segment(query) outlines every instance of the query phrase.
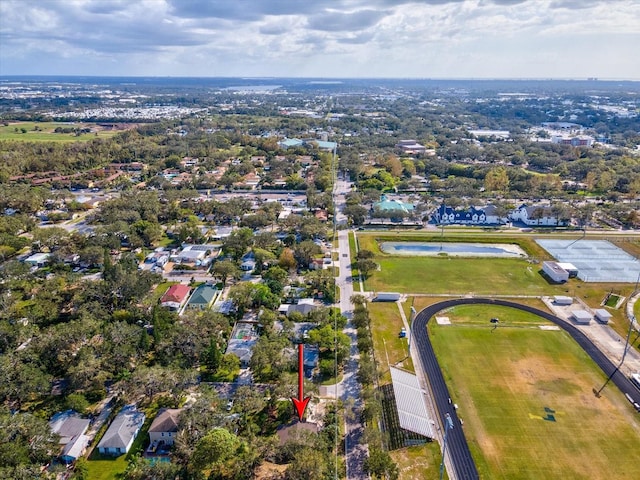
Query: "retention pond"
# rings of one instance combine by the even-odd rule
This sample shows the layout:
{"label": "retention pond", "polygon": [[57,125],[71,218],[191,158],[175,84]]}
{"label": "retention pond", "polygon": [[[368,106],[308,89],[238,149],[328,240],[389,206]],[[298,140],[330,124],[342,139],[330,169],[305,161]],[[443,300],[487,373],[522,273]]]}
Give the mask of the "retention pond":
{"label": "retention pond", "polygon": [[518,258],[524,258],[528,255],[518,246],[513,244],[491,244],[473,243],[419,242],[381,242],[380,249],[385,253],[398,255],[425,256],[436,256],[440,255],[474,257],[495,257]]}

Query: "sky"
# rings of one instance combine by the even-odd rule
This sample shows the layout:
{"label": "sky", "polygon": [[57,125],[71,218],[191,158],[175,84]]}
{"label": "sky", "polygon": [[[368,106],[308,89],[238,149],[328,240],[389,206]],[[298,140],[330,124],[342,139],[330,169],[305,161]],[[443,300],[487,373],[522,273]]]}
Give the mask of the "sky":
{"label": "sky", "polygon": [[0,0],[0,75],[189,76],[208,77],[441,78],[587,78],[640,80],[640,0],[214,0]]}

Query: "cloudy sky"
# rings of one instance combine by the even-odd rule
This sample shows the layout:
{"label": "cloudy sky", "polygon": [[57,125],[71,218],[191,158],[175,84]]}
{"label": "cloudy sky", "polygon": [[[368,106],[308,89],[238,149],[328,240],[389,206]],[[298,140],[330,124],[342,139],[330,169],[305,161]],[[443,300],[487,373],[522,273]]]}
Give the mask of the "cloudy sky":
{"label": "cloudy sky", "polygon": [[640,0],[206,0],[0,0],[0,75],[36,74],[64,75],[229,76],[484,78],[580,78],[591,77],[640,80]]}

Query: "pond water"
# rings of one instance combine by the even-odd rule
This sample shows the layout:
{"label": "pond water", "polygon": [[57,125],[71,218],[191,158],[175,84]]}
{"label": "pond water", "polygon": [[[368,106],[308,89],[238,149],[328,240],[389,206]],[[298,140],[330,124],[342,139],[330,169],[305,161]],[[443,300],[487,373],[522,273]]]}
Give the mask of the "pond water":
{"label": "pond water", "polygon": [[380,249],[385,253],[401,255],[436,256],[443,254],[454,256],[498,257],[521,258],[527,255],[519,246],[510,244],[494,244],[430,242],[381,242]]}

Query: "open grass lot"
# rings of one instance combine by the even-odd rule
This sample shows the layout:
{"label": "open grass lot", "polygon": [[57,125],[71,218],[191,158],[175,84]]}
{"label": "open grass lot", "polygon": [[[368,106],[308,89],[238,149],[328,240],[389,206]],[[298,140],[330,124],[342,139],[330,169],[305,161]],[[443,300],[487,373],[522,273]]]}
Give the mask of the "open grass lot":
{"label": "open grass lot", "polygon": [[[595,398],[591,389],[602,386],[605,378],[601,371],[569,336],[561,331],[544,331],[535,326],[547,324],[543,319],[491,306],[459,306],[446,313],[454,324],[450,326],[440,326],[431,321],[429,326],[435,350],[450,388],[452,398],[459,406],[459,415],[464,421],[464,428],[482,479],[613,479],[640,478],[640,420],[621,393],[612,386],[605,389],[601,398]],[[492,332],[488,319],[496,316],[501,319],[501,326]]]}
{"label": "open grass lot", "polygon": [[407,338],[399,338],[399,332],[404,325],[396,303],[394,302],[382,303],[375,302],[368,304],[370,315],[374,350],[379,373],[379,380],[380,384],[391,383],[391,378],[389,368],[390,364],[414,372],[412,361],[409,357]]}
{"label": "open grass lot", "polygon": [[[106,138],[111,137],[119,132],[112,130],[101,130],[76,136],[74,133],[55,133],[54,131],[57,127],[66,128],[89,128],[96,129],[96,124],[78,122],[74,123],[58,122],[10,122],[8,126],[0,125],[0,141],[7,140],[38,142],[71,142],[86,141],[97,138]],[[22,129],[27,130],[24,134]]]}
{"label": "open grass lot", "polygon": [[[439,479],[439,467],[441,460],[441,454],[440,445],[436,442],[432,442],[424,445],[408,447],[390,452],[391,456],[398,466],[400,474],[399,480],[414,480],[418,479],[425,480],[434,480]],[[445,472],[444,478],[448,478]]]}
{"label": "open grass lot", "polygon": [[380,271],[373,272],[364,284],[367,291],[395,291],[405,293],[465,294],[472,293],[478,295],[510,294],[514,295],[548,295],[559,294],[558,287],[549,284],[538,272],[541,266],[531,264],[524,260],[484,258],[417,257],[379,257],[374,260],[380,265]]}

